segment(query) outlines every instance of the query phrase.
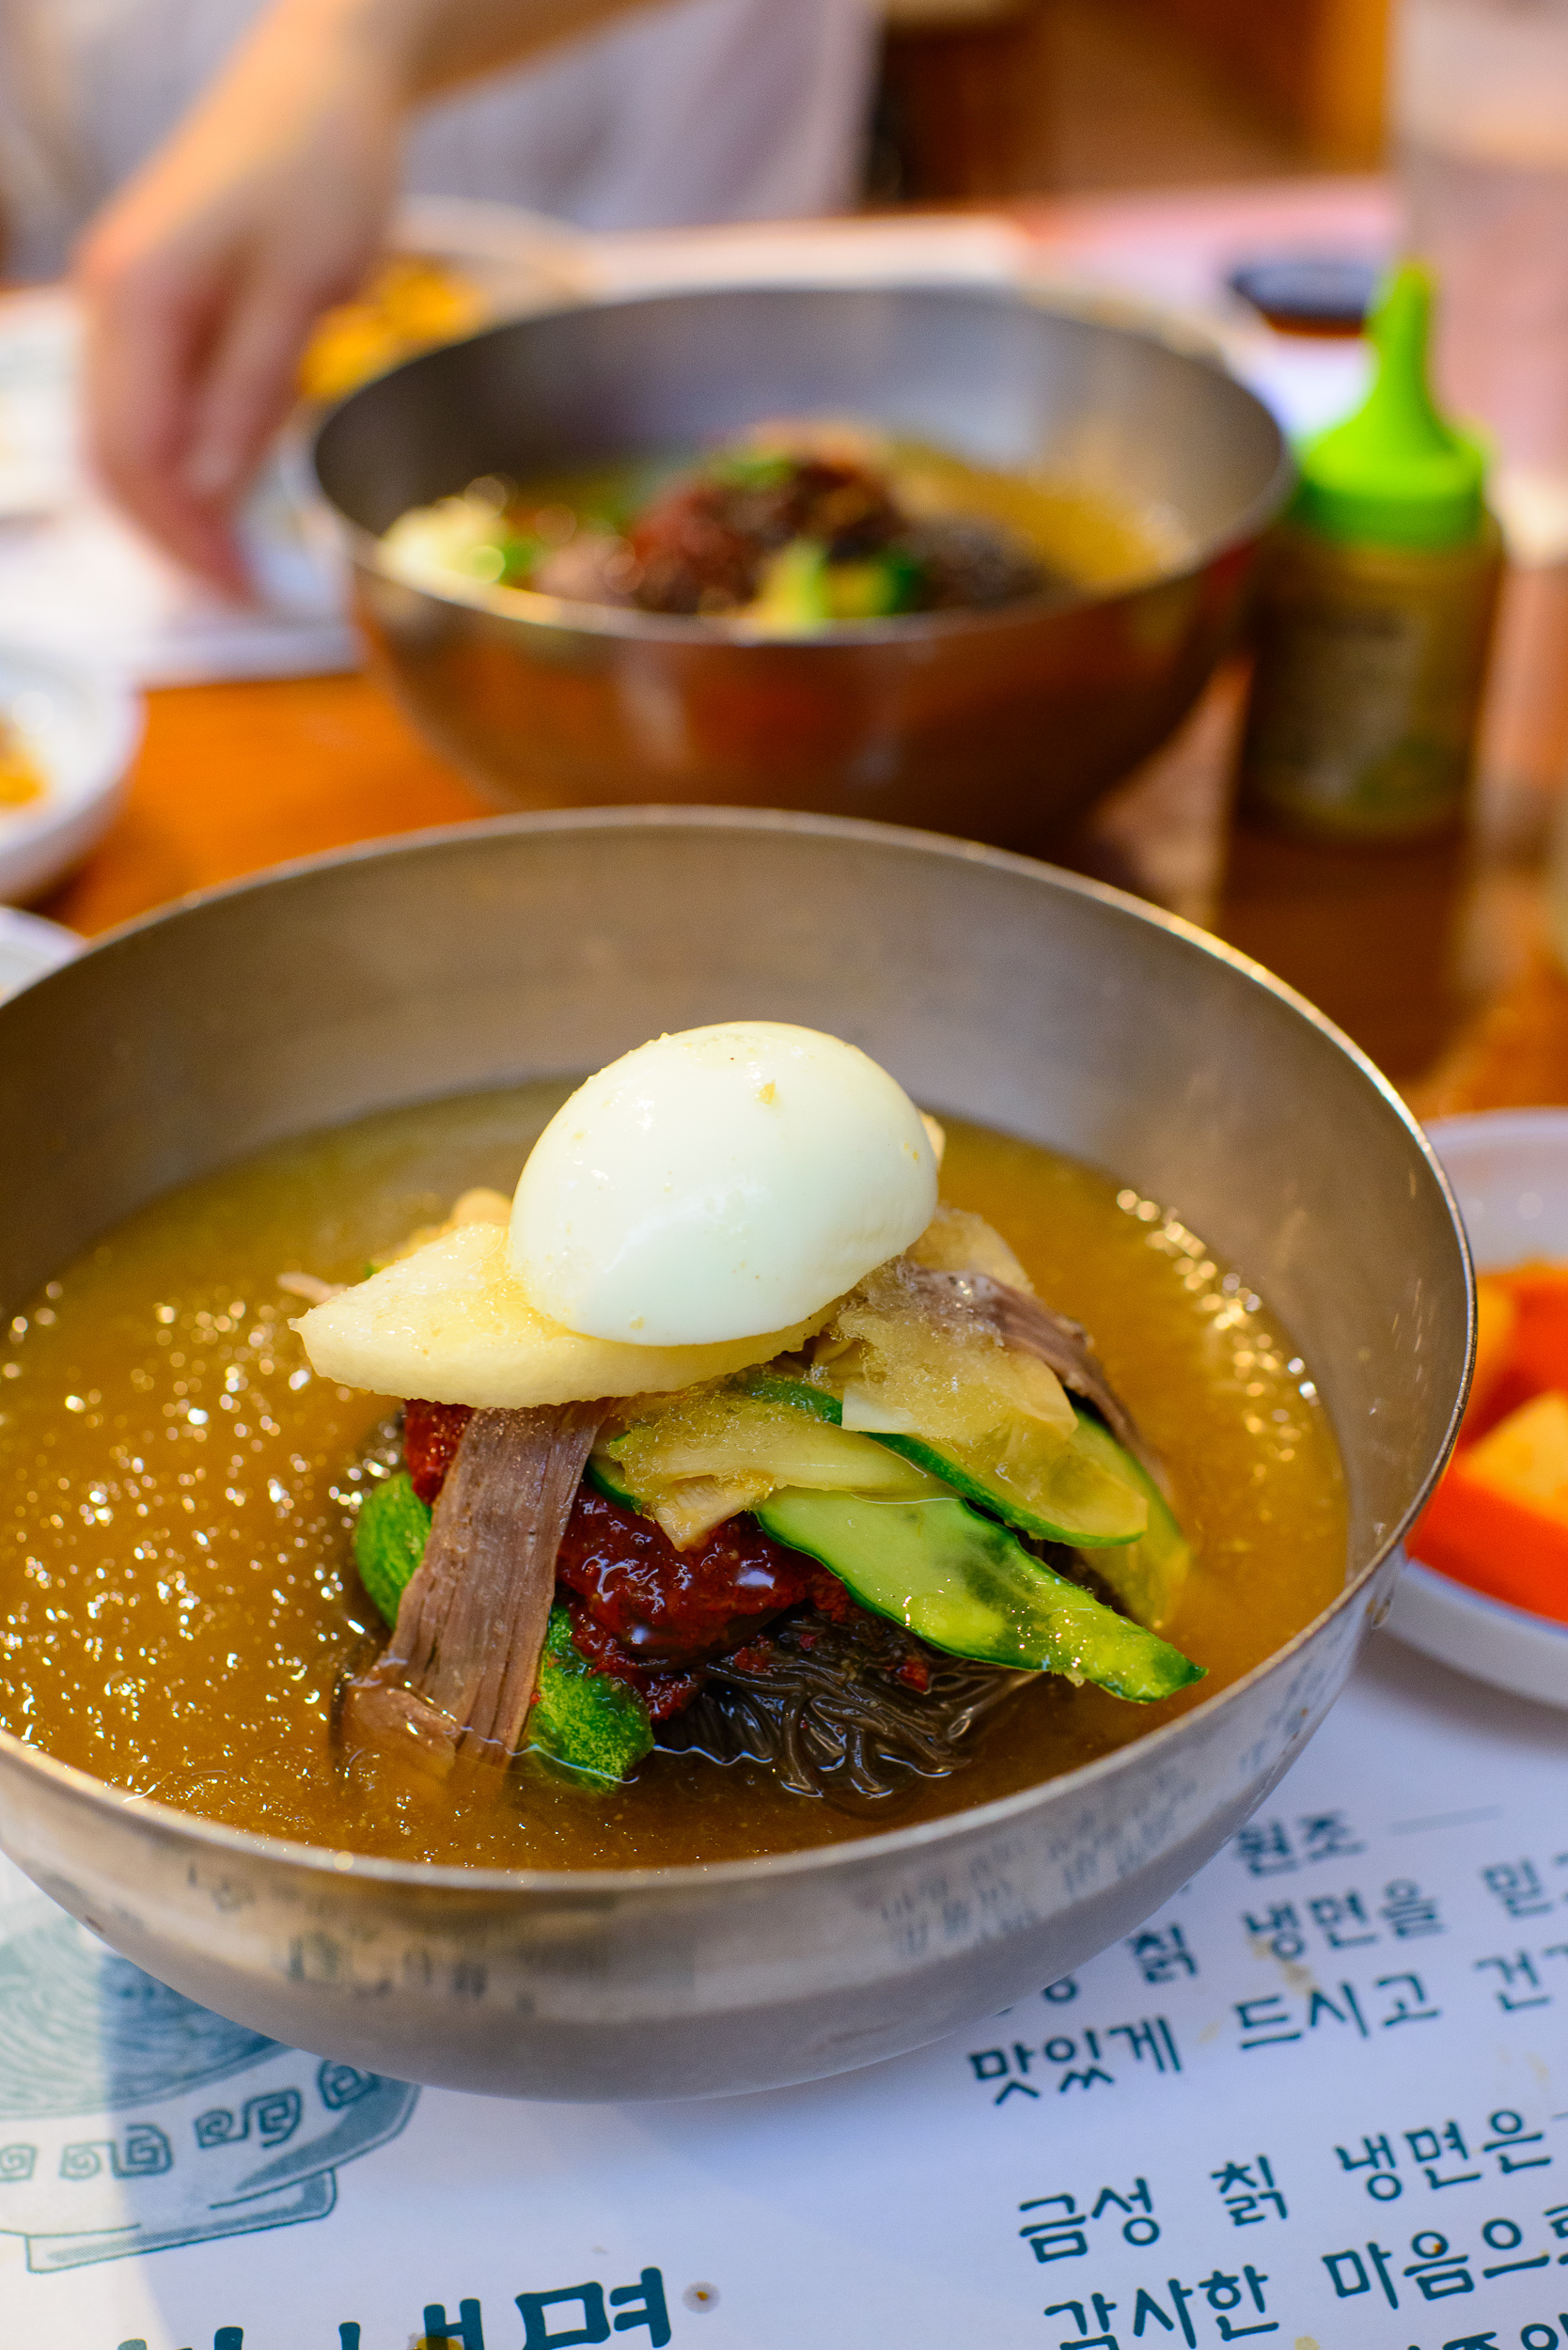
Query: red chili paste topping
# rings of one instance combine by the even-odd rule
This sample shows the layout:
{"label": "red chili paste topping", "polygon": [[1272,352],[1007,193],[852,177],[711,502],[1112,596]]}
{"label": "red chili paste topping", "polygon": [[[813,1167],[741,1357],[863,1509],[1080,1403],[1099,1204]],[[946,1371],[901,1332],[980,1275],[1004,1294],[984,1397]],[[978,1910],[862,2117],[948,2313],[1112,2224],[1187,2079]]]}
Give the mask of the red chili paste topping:
{"label": "red chili paste topping", "polygon": [[412,1400],[405,1404],[404,1428],[405,1464],[417,1496],[429,1506],[433,1507],[472,1412],[472,1407]]}
{"label": "red chili paste topping", "polygon": [[[739,1648],[781,1612],[808,1603],[836,1623],[855,1627],[893,1677],[922,1690],[930,1678],[924,1653],[907,1634],[857,1607],[841,1582],[815,1560],[771,1540],[748,1515],[732,1518],[686,1553],[678,1551],[656,1523],[608,1498],[585,1480],[577,1496],[557,1559],[557,1580],[570,1591],[573,1643],[587,1659],[637,1689],[656,1720],[677,1712],[696,1695],[703,1676],[688,1668]],[[419,1498],[434,1506],[472,1408],[414,1400],[405,1406],[404,1448],[407,1469]]]}
{"label": "red chili paste topping", "polygon": [[777,1613],[809,1600],[823,1613],[841,1619],[853,1606],[842,1584],[816,1561],[772,1541],[748,1517],[732,1518],[690,1551],[678,1552],[657,1524],[607,1498],[585,1483],[577,1497],[557,1559],[557,1579],[580,1596],[589,1615],[640,1662],[688,1664],[726,1652]]}
{"label": "red chili paste topping", "polygon": [[654,1668],[640,1662],[588,1613],[582,1602],[573,1593],[565,1600],[571,1619],[572,1643],[580,1656],[600,1670],[630,1685],[643,1700],[652,1720],[662,1720],[682,1711],[698,1694],[706,1675],[701,1666],[690,1670]]}

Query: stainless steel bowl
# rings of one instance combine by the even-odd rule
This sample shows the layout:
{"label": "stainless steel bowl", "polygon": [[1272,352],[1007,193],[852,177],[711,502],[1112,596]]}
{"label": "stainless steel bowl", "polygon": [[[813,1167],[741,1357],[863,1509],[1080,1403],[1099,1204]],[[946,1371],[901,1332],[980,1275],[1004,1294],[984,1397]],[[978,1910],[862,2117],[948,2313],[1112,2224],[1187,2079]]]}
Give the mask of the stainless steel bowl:
{"label": "stainless steel bowl", "polygon": [[[1253,542],[1284,499],[1292,473],[1278,427],[1258,400],[1215,367],[1145,335],[989,290],[907,288],[717,290],[615,302],[525,319],[416,359],[352,396],[323,427],[315,456],[321,489],[348,527],[357,613],[384,673],[434,744],[505,804],[533,807],[648,800],[799,807],[933,826],[1031,850],[1159,742],[1188,708],[1232,633]],[[601,459],[699,447],[772,415],[853,414],[1001,468],[1036,466],[1182,520],[1194,553],[1170,574],[1121,594],[855,625],[816,640],[744,641],[709,621],[619,612],[512,591],[446,597],[401,585],[379,569],[375,539],[403,511],[497,471],[519,478]]]}
{"label": "stainless steel bowl", "polygon": [[1000,853],[876,827],[792,816],[659,809],[511,819],[307,864],[135,925],[0,1009],[0,1297],[10,1310],[99,1232],[154,1195],[281,1137],[413,1099],[595,1067],[650,1034],[744,1012],[837,1029],[866,1045],[926,1102],[1077,1153],[1174,1206],[1262,1291],[1311,1361],[1343,1450],[1352,1511],[1346,1585],[1336,1604],[1266,1664],[1190,1714],[1076,1773],[950,1818],[791,1856],[650,1872],[507,1872],[401,1864],[270,1841],[123,1795],[9,1736],[0,1736],[0,1842],[43,1888],[133,1960],[192,1997],[270,2035],[393,2076],[549,2099],[666,2097],[728,2092],[822,2076],[921,2044],[1061,1975],[1148,1916],[1249,1814],[1324,1716],[1395,1578],[1390,1548],[1445,1458],[1468,1370],[1468,1261],[1450,1199],[1417,1127],[1374,1071],[1300,1001],[1226,948],[1131,900]]}

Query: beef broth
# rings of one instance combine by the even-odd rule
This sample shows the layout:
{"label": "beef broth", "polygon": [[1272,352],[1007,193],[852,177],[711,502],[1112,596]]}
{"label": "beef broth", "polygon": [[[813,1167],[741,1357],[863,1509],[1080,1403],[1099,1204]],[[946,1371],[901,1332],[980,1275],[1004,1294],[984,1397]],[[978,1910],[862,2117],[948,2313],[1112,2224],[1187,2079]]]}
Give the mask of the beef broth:
{"label": "beef broth", "polygon": [[[336,1735],[345,1693],[385,1638],[351,1562],[352,1518],[389,1402],[315,1379],[290,1325],[299,1305],[276,1284],[290,1271],[349,1281],[476,1182],[510,1185],[530,1143],[569,1089],[550,1084],[395,1111],[280,1147],[153,1204],[107,1235],[16,1316],[0,1351],[0,1722],[27,1742],[117,1784],[243,1827],[365,1854],[492,1866],[589,1867],[714,1860],[813,1845],[938,1815],[1021,1789],[1123,1745],[1246,1672],[1312,1619],[1342,1585],[1346,1522],[1337,1451],[1309,1370],[1262,1301],[1169,1212],[1100,1173],[1026,1143],[952,1121],[942,1192],[991,1220],[1013,1246],[1049,1307],[1085,1326],[1111,1381],[1165,1464],[1197,1561],[1168,1637],[1209,1669],[1198,1688],[1147,1708],[1043,1677],[983,1711],[962,1768],[855,1813],[792,1792],[760,1762],[659,1750],[621,1787],[577,1782],[538,1760],[423,1781]],[[737,1666],[805,1705],[816,1653],[784,1642]]]}

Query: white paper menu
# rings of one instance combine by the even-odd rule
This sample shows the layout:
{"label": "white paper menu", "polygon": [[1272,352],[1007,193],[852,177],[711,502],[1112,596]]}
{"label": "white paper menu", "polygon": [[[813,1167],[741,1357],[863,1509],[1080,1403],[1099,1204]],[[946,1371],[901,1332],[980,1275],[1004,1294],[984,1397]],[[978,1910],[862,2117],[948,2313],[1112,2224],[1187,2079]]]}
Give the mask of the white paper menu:
{"label": "white paper menu", "polygon": [[192,2006],[111,1955],[8,1869],[0,1880],[0,2345],[12,2350],[546,2350],[623,2341],[638,2350],[1568,2350],[1568,1718],[1463,1682],[1381,1637],[1341,1705],[1256,1820],[1141,1931],[1067,1979],[923,2053],[834,2081],[731,2102],[615,2107],[515,2105],[409,2087],[278,2047]]}

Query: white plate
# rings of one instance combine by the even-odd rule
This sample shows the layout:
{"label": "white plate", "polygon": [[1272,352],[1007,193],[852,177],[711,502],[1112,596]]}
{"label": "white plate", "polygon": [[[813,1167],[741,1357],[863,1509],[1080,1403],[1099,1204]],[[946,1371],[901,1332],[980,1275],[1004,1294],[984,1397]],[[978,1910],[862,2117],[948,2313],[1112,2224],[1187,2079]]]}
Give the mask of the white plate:
{"label": "white plate", "polygon": [[16,809],[0,809],[0,901],[16,901],[35,897],[77,866],[105,832],[118,808],[129,767],[140,739],[143,718],[140,699],[125,686],[85,666],[23,649],[0,646],[0,710],[20,731],[43,774],[47,787],[39,799]]}
{"label": "white plate", "polygon": [[[1533,1256],[1568,1262],[1568,1110],[1544,1109],[1478,1114],[1435,1121],[1428,1131],[1430,1140],[1453,1185],[1479,1271],[1504,1271]],[[1399,1638],[1461,1671],[1540,1701],[1568,1708],[1568,1628],[1470,1590],[1416,1561],[1406,1561],[1387,1624]]]}
{"label": "white plate", "polygon": [[0,906],[0,1001],[80,954],[85,942],[74,932],[59,925],[11,907]]}

